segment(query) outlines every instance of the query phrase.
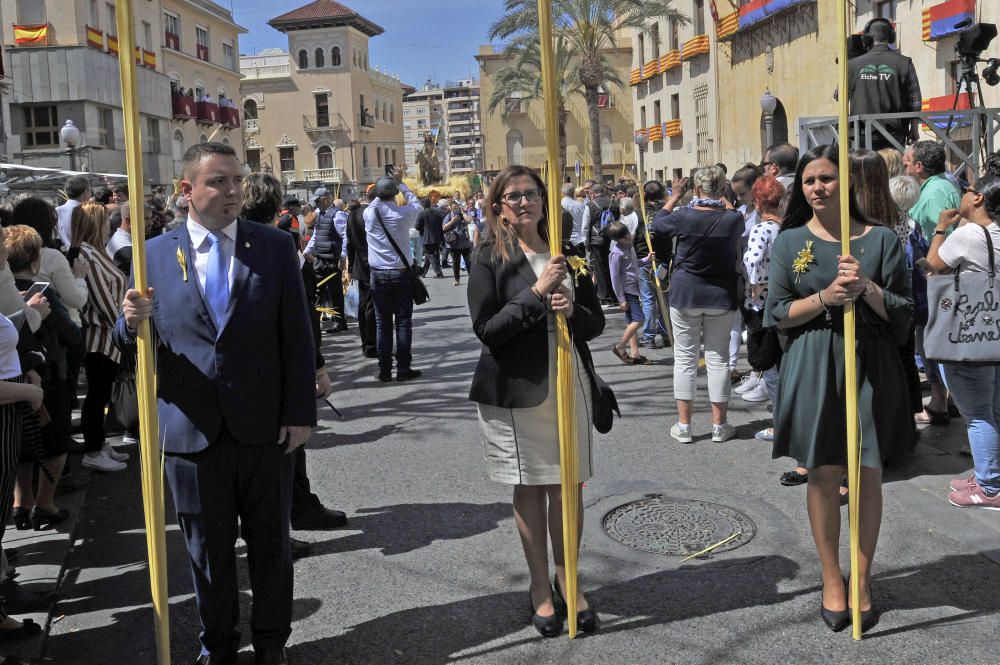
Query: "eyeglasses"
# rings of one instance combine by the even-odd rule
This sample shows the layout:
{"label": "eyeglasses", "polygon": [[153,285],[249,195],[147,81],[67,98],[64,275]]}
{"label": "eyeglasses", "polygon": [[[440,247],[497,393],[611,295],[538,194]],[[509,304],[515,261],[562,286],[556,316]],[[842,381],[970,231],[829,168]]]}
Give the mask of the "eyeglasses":
{"label": "eyeglasses", "polygon": [[539,201],[541,197],[540,191],[536,189],[530,189],[522,192],[514,191],[505,193],[501,197],[502,200],[509,205],[515,205],[520,203],[523,197],[528,203],[533,203]]}
{"label": "eyeglasses", "polygon": [[971,193],[977,195],[979,194],[979,192],[970,187],[964,187],[962,190],[962,194],[963,196],[968,193]]}
{"label": "eyeglasses", "polygon": [[773,165],[776,163],[772,161],[762,161],[761,164],[761,168],[765,168],[768,166]]}

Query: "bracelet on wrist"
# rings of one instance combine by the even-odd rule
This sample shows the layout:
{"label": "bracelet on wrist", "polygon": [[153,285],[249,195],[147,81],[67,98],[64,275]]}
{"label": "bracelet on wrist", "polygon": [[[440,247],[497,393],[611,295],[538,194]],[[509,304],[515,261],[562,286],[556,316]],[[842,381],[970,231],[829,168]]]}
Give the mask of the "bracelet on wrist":
{"label": "bracelet on wrist", "polygon": [[529,288],[532,292],[540,302],[545,303],[545,297],[536,286],[537,285],[533,285]]}
{"label": "bracelet on wrist", "polygon": [[831,312],[822,295],[822,290],[817,293],[818,300],[822,307],[825,312],[825,318],[827,322],[832,322],[832,316]]}

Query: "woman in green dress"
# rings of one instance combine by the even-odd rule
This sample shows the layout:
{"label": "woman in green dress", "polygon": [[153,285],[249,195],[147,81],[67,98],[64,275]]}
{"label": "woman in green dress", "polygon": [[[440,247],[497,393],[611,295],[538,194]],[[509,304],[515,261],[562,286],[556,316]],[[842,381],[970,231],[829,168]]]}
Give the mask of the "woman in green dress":
{"label": "woman in green dress", "polygon": [[864,631],[876,625],[879,614],[871,602],[871,564],[878,538],[882,512],[881,469],[883,461],[907,446],[912,438],[905,374],[896,349],[909,331],[912,303],[904,252],[894,232],[876,220],[865,219],[852,193],[850,200],[850,256],[841,256],[841,235],[838,158],[836,146],[820,146],[806,153],[799,162],[782,230],[773,246],[765,324],[785,330],[789,339],[780,374],[780,393],[774,410],[775,434],[773,457],[791,456],[810,470],[806,504],[822,569],[823,593],[820,615],[833,631],[843,630],[850,623],[849,600],[839,557],[841,522],[839,485],[847,463],[844,370],[843,306],[853,301],[856,315],[858,386],[858,411],[861,431],[860,544],[859,574],[863,582],[860,599]]}

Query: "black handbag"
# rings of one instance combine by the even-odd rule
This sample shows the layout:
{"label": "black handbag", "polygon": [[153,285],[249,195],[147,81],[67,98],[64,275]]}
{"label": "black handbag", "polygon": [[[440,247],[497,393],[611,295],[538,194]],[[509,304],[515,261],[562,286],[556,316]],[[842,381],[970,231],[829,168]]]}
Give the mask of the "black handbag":
{"label": "black handbag", "polygon": [[747,340],[747,355],[748,361],[754,371],[761,372],[767,371],[776,366],[782,355],[781,343],[776,329],[763,326],[763,311],[743,309],[743,313],[748,333]]}
{"label": "black handbag", "polygon": [[581,358],[591,386],[592,416],[592,424],[599,433],[605,434],[611,431],[613,425],[615,412],[621,418],[620,408],[613,390],[597,373],[588,351],[587,356]]}
{"label": "black handbag", "polygon": [[377,208],[374,211],[377,219],[393,249],[411,275],[413,286],[413,301],[415,305],[420,305],[429,301],[430,297],[426,287],[420,277],[415,267],[411,265],[396,243],[386,227],[380,213]]}

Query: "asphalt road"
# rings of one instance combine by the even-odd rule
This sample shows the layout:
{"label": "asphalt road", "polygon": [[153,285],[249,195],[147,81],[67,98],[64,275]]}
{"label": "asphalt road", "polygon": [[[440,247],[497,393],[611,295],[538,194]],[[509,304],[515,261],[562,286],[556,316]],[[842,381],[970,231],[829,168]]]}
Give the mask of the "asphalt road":
{"label": "asphalt road", "polygon": [[[872,590],[884,618],[862,643],[854,643],[847,632],[833,635],[819,620],[819,569],[807,522],[804,487],[784,488],[776,481],[790,461],[771,459],[770,446],[752,437],[768,420],[764,405],[733,401],[730,420],[739,427],[736,440],[712,444],[705,392],[700,393],[693,446],[676,444],[667,433],[674,420],[670,351],[652,351],[655,365],[626,368],[607,350],[623,328],[621,313],[610,314],[606,334],[592,345],[600,372],[615,388],[625,416],[595,442],[595,476],[585,486],[586,522],[580,565],[581,586],[604,619],[602,631],[586,638],[542,640],[528,625],[526,570],[511,513],[511,490],[485,480],[475,409],[466,397],[479,346],[471,331],[463,288],[451,287],[451,279],[427,280],[433,300],[415,311],[414,364],[426,374],[417,382],[383,385],[374,379],[374,363],[361,357],[355,331],[323,338],[337,388],[333,399],[347,419],[338,422],[327,407],[308,453],[311,481],[326,504],[348,512],[350,527],[332,532],[301,532],[296,535],[313,543],[314,555],[296,563],[295,621],[288,651],[291,664],[397,665],[587,663],[607,665],[645,663],[982,663],[995,661],[1000,587],[1000,513],[952,508],[946,501],[948,479],[970,470],[971,459],[958,454],[965,437],[961,422],[924,432],[915,455],[886,478],[884,519]],[[45,662],[88,665],[156,662],[137,461],[127,472],[96,478],[90,485],[66,568],[58,616],[44,649]],[[637,552],[609,538],[601,519],[620,505],[653,494],[733,507],[752,522],[753,538],[738,548],[681,564],[680,557]],[[189,573],[178,529],[170,518],[168,528],[172,662],[189,664],[197,654],[197,623]],[[248,638],[249,591],[243,602],[245,651],[239,663],[252,664]],[[694,520],[691,529],[711,528]]]}

